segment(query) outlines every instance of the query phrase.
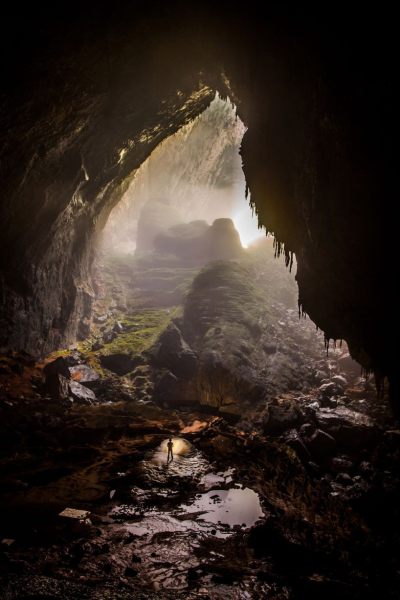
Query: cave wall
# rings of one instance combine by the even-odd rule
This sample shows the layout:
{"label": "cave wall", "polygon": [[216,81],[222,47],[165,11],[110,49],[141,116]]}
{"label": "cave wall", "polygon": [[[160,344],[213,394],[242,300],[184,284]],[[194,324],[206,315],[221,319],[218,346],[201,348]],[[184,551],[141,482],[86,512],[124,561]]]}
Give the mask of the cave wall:
{"label": "cave wall", "polygon": [[329,337],[347,340],[354,355],[366,366],[375,366],[394,380],[396,361],[394,328],[397,323],[393,271],[395,266],[393,201],[395,190],[395,95],[393,82],[395,38],[389,15],[332,11],[327,7],[309,12],[270,5],[262,16],[250,1],[238,11],[225,2],[216,6],[153,2],[141,8],[124,5],[77,12],[71,7],[40,14],[13,15],[3,23],[3,78],[1,101],[1,217],[0,228],[2,288],[1,345],[42,354],[83,334],[88,326],[92,293],[89,276],[93,240],[126,190],[134,172],[159,143],[205,109],[217,90],[237,103],[240,117],[248,128],[242,147],[245,174],[260,220],[286,249],[297,254],[300,305]]}

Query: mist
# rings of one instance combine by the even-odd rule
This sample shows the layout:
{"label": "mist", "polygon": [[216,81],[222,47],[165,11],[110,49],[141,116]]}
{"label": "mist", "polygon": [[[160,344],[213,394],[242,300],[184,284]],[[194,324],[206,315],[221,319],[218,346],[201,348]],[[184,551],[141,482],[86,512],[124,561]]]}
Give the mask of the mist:
{"label": "mist", "polygon": [[[114,208],[103,231],[101,244],[103,249],[127,253],[135,251],[138,237],[138,225],[141,213],[149,203],[154,209],[150,209],[153,229],[151,235],[164,231],[170,226],[197,220],[204,220],[210,225],[218,218],[231,218],[240,236],[243,247],[247,247],[250,242],[265,235],[265,230],[259,228],[257,219],[246,197],[246,183],[240,153],[240,145],[247,129],[236,113],[236,107],[228,100],[222,100],[217,94],[210,106],[197,118],[158,146],[151,155],[134,174],[130,185],[119,204]],[[152,241],[147,234],[147,249],[151,249]],[[157,205],[160,210],[157,218]]]}

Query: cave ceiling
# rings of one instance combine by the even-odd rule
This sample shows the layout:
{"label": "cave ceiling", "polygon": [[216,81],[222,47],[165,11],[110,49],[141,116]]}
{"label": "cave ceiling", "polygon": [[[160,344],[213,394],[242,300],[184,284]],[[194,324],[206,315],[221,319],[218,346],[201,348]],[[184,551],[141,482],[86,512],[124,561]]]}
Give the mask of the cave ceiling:
{"label": "cave ceiling", "polygon": [[133,5],[53,8],[47,13],[34,6],[22,15],[15,13],[4,19],[2,31],[1,172],[0,270],[2,274],[1,345],[41,355],[73,340],[89,318],[93,293],[90,282],[93,241],[127,188],[134,173],[159,143],[204,111],[218,92],[236,103],[238,114],[248,128],[242,144],[243,169],[259,219],[287,254],[296,253],[300,308],[332,339],[345,339],[359,362],[388,376],[395,390],[397,305],[395,289],[395,165],[397,96],[394,88],[395,36],[389,17],[374,14],[316,10],[310,13],[271,4],[262,16],[250,2],[238,9],[224,2],[217,6],[176,2]]}

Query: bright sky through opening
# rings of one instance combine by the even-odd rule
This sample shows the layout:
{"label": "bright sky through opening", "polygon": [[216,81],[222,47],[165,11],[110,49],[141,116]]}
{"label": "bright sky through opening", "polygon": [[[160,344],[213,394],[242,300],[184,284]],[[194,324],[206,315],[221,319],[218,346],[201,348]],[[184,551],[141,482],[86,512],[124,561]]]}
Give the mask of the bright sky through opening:
{"label": "bright sky through opening", "polygon": [[258,229],[258,218],[249,205],[248,205],[242,210],[234,215],[233,221],[236,228],[239,233],[243,248],[247,248],[250,243],[261,237],[265,237],[266,234],[264,229]]}

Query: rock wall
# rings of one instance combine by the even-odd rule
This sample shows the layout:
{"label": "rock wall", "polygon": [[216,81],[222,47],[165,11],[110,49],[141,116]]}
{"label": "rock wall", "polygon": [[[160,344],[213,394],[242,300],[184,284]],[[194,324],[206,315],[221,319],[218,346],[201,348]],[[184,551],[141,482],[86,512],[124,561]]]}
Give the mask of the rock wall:
{"label": "rock wall", "polygon": [[389,376],[394,387],[397,361],[393,331],[397,323],[393,271],[395,265],[393,197],[396,191],[393,115],[397,109],[393,87],[395,34],[388,17],[365,11],[324,14],[322,8],[309,13],[272,6],[264,17],[249,3],[237,14],[229,4],[192,6],[177,3],[89,10],[81,9],[78,17],[71,7],[58,14],[56,6],[45,16],[35,11],[6,20],[3,41],[5,61],[1,106],[2,219],[0,223],[2,287],[1,344],[39,354],[73,340],[79,328],[85,330],[92,294],[89,281],[92,242],[112,209],[125,192],[134,173],[159,143],[205,109],[217,91],[237,102],[240,117],[248,128],[242,148],[245,174],[261,222],[273,233],[286,252],[297,254],[300,305],[331,338],[346,338],[352,352],[363,364]]}

